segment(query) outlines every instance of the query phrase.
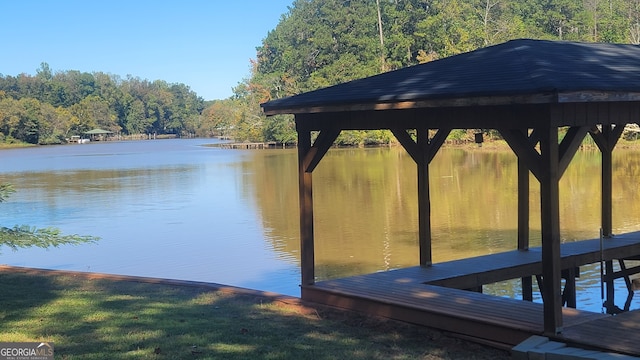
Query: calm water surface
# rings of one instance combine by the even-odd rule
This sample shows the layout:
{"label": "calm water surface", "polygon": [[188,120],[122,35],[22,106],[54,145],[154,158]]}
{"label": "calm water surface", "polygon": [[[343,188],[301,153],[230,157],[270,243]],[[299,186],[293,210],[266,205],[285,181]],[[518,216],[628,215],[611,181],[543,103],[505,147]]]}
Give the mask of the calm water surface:
{"label": "calm water surface", "polygon": [[[217,141],[208,139],[97,143],[0,151],[0,182],[11,182],[18,191],[0,206],[0,225],[7,226],[27,224],[39,227],[55,226],[68,233],[100,236],[101,240],[94,244],[46,249],[22,249],[16,252],[0,246],[0,263],[41,268],[75,270],[216,282],[299,296],[299,267],[297,176],[296,150],[237,151],[205,146]],[[418,263],[415,165],[402,149],[331,149],[314,173],[317,273],[319,280],[414,265]],[[515,155],[507,151],[443,149],[431,164],[433,248],[435,262],[509,250],[516,248],[517,187]],[[600,160],[598,152],[580,152],[561,180],[561,217],[563,242],[598,237],[599,227]],[[640,175],[640,151],[616,150],[614,157],[614,232],[640,230],[640,194],[637,180]],[[584,266],[579,283],[579,308],[600,311],[599,266]],[[536,180],[531,178],[531,245],[539,244],[539,193]],[[506,296],[519,296],[518,281],[487,286],[485,292]],[[618,306],[622,306],[627,293],[619,281]],[[640,301],[635,298],[632,308],[640,308]]]}

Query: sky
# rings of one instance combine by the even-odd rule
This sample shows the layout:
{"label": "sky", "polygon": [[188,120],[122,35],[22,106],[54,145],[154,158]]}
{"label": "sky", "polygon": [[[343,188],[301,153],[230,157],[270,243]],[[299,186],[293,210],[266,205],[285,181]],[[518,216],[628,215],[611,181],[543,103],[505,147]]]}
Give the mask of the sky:
{"label": "sky", "polygon": [[169,83],[184,83],[205,100],[224,99],[232,95],[232,88],[250,75],[250,60],[256,58],[256,48],[287,12],[294,0],[97,0],[0,0],[0,32],[3,36],[0,48],[0,74],[14,76],[22,73],[34,75],[45,61],[53,72],[76,70],[83,72],[104,72],[125,78],[129,75],[150,81],[163,80]]}

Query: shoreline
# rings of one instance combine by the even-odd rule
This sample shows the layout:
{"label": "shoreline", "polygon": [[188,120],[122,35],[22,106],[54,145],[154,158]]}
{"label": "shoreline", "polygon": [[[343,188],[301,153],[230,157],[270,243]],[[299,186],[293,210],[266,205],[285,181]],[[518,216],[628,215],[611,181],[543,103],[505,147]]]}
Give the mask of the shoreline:
{"label": "shoreline", "polygon": [[0,333],[5,340],[15,342],[53,342],[56,346],[56,357],[75,358],[143,358],[220,358],[239,359],[268,357],[288,359],[347,358],[362,357],[376,359],[399,358],[460,359],[511,359],[511,349],[427,327],[309,302],[289,296],[214,283],[72,271],[43,269],[0,265],[0,275],[6,295],[1,301],[7,323]]}
{"label": "shoreline", "polygon": [[[496,140],[485,140],[482,144],[477,144],[472,141],[463,142],[451,141],[446,141],[441,148],[448,148],[479,151],[504,151],[511,150],[509,145],[502,139]],[[258,142],[240,143],[231,142],[222,144],[216,144],[213,146],[224,148],[240,150],[277,150],[294,148],[297,146],[273,146],[274,142]],[[52,144],[0,143],[0,150],[6,150],[50,146],[78,145],[73,143],[61,144]],[[620,138],[616,145],[615,149],[635,150],[640,148],[640,139],[636,140],[627,140]],[[334,145],[330,148],[335,148],[339,149],[348,148],[354,149],[361,148],[384,148],[401,147],[401,143],[395,142],[390,144],[369,145],[357,146],[359,145],[347,146]],[[597,145],[591,141],[588,136],[584,139],[588,142],[582,144],[579,149],[586,151],[598,149]],[[125,139],[116,141],[127,141],[146,140],[148,139]],[[152,139],[155,140],[161,140],[165,138]],[[263,146],[255,145],[259,144]]]}
{"label": "shoreline", "polygon": [[217,291],[226,294],[236,294],[258,296],[288,303],[301,305],[303,300],[298,297],[272,292],[216,283],[198,281],[161,278],[127,275],[77,271],[69,270],[59,270],[6,265],[0,265],[0,274],[5,273],[17,273],[31,275],[39,275],[44,276],[53,275],[77,277],[87,280],[103,280],[163,285],[198,288]]}

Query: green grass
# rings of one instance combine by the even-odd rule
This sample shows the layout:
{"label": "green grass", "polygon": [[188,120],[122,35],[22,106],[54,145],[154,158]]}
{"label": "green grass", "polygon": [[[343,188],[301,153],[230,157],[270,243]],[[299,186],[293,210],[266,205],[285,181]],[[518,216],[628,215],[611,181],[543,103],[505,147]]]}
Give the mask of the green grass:
{"label": "green grass", "polygon": [[450,337],[427,328],[378,319],[318,306],[305,306],[292,302],[262,296],[232,293],[202,288],[106,280],[90,280],[83,276],[46,275],[0,272],[0,341],[54,341],[56,359],[509,359],[508,353]]}

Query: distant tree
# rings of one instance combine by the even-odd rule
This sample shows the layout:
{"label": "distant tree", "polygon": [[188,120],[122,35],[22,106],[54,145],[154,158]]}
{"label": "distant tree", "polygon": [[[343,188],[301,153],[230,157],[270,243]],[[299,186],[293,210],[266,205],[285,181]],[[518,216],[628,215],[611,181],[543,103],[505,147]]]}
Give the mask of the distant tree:
{"label": "distant tree", "polygon": [[233,131],[235,127],[236,117],[236,106],[237,100],[228,99],[215,101],[203,110],[201,122],[195,133],[200,136],[216,136],[229,137],[233,136]]}
{"label": "distant tree", "polygon": [[630,0],[625,2],[626,6],[625,13],[626,11],[626,23],[629,42],[633,44],[640,44],[640,0]]}
{"label": "distant tree", "polygon": [[151,126],[153,121],[147,117],[145,110],[145,104],[141,100],[137,99],[132,101],[127,108],[125,114],[126,114],[124,119],[125,129],[129,134],[142,134],[151,132]]}
{"label": "distant tree", "polygon": [[292,144],[297,143],[297,135],[292,115],[277,115],[268,119],[265,123],[264,129],[263,131],[265,139],[269,141],[274,141],[283,144]]}
{"label": "distant tree", "polygon": [[41,123],[39,142],[41,144],[58,144],[64,142],[67,136],[66,131],[66,119],[63,115],[63,108],[56,109],[50,104],[42,102],[40,111]]}
{"label": "distant tree", "polygon": [[42,62],[39,69],[36,70],[36,77],[44,81],[51,81],[53,77],[53,74],[48,63],[44,62]]}

